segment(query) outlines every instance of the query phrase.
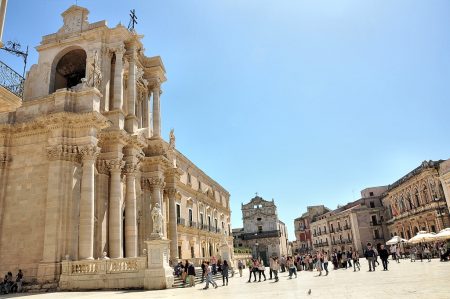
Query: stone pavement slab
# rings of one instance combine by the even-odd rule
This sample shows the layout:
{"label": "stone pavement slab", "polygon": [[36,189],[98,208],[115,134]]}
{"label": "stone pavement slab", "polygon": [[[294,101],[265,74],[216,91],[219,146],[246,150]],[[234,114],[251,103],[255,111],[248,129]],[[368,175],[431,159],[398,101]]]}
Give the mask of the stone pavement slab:
{"label": "stone pavement slab", "polygon": [[[393,298],[398,299],[403,298],[450,299],[450,262],[440,262],[436,259],[429,262],[418,262],[412,263],[408,260],[403,260],[398,264],[390,260],[388,272],[382,271],[380,266],[375,272],[368,272],[368,267],[365,260],[361,259],[361,272],[353,272],[353,269],[341,270],[331,270],[329,276],[318,276],[318,272],[307,272],[303,271],[298,273],[298,278],[289,279],[287,273],[280,273],[280,281],[276,283],[272,280],[247,283],[249,270],[245,269],[243,278],[238,275],[229,279],[229,285],[222,288],[222,281],[217,281],[219,288],[215,289],[211,287],[207,290],[203,290],[204,284],[198,284],[192,288],[171,289],[158,291],[100,291],[78,292],[63,292],[39,294],[16,294],[8,297],[19,297],[24,296],[39,299],[79,298],[83,299],[100,298],[150,298],[154,299],[161,298],[193,298],[206,296],[210,298],[247,298],[252,299],[256,296],[266,298],[330,298],[334,299],[345,298]],[[311,288],[311,295],[306,294]],[[268,271],[266,271],[267,278],[269,278]]]}

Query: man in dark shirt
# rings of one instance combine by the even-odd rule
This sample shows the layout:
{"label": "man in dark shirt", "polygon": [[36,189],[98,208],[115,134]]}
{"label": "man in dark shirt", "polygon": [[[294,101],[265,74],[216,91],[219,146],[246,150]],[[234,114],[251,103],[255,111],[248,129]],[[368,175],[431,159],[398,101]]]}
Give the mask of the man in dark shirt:
{"label": "man in dark shirt", "polygon": [[372,272],[372,267],[374,272],[375,270],[375,252],[372,247],[372,245],[371,243],[367,243],[367,248],[365,252],[365,256],[368,261],[369,265],[369,272]]}
{"label": "man in dark shirt", "polygon": [[379,255],[382,261],[383,269],[383,271],[387,271],[388,269],[388,261],[389,253],[385,247],[384,245],[381,245],[379,252]]}

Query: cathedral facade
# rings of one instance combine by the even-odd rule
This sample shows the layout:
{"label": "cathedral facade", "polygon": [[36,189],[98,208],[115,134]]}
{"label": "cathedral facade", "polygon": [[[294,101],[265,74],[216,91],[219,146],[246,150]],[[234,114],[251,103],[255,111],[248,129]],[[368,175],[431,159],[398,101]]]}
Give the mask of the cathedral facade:
{"label": "cathedral facade", "polygon": [[[84,274],[116,273],[130,276],[130,283],[122,287],[138,287],[142,285],[144,269],[151,270],[146,243],[156,231],[164,239],[170,240],[168,252],[162,251],[160,256],[174,261],[181,258],[198,259],[222,255],[224,249],[231,247],[229,193],[175,148],[175,136],[172,130],[168,143],[161,138],[161,85],[166,81],[164,65],[160,57],[146,57],[140,35],[120,25],[110,29],[105,21],[88,23],[88,9],[73,5],[62,14],[64,24],[56,33],[44,36],[37,50],[39,54],[39,62],[31,67],[26,78],[22,105],[14,111],[0,114],[0,272],[23,270],[27,278],[43,282],[64,280],[65,286],[70,289],[70,280],[81,280]],[[72,286],[91,288],[118,287],[114,284],[104,285],[92,281]],[[161,225],[153,222],[152,211],[158,206],[162,216]]]}

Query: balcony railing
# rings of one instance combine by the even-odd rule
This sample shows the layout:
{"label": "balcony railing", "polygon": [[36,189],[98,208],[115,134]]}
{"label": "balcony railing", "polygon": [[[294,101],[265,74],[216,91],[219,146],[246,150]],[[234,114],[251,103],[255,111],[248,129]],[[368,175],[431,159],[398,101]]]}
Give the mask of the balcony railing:
{"label": "balcony railing", "polygon": [[278,230],[275,230],[271,231],[267,231],[251,233],[247,233],[242,235],[242,239],[245,240],[257,239],[262,238],[275,237],[279,237],[281,236],[281,232]]}
{"label": "balcony railing", "polygon": [[24,79],[24,78],[8,66],[2,62],[0,60],[0,85],[14,94],[20,98],[22,98],[23,93]]}

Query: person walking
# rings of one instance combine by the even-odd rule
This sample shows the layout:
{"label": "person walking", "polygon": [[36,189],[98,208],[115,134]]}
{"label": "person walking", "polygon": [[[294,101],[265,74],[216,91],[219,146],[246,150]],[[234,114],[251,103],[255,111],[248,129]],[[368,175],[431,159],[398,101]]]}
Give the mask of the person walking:
{"label": "person walking", "polygon": [[387,250],[384,245],[382,245],[380,246],[379,255],[382,262],[383,267],[383,271],[388,271],[388,260],[389,254]]}
{"label": "person walking", "polygon": [[225,260],[223,261],[222,270],[223,286],[228,286],[228,282],[229,268],[228,262]]}
{"label": "person walking", "polygon": [[195,268],[193,264],[194,263],[189,263],[188,267],[187,268],[187,272],[188,278],[187,278],[189,281],[189,285],[190,287],[194,287],[195,285],[195,278],[196,274],[195,272]]}
{"label": "person walking", "polygon": [[347,253],[347,263],[349,268],[353,267],[352,266],[351,259],[352,261],[352,249],[351,246],[349,251],[347,251],[346,255]]}
{"label": "person walking", "polygon": [[209,262],[205,262],[206,276],[206,286],[202,289],[206,289],[205,290],[209,288],[209,284],[211,283],[216,289],[218,287],[217,283],[213,280],[212,273],[212,269],[210,265],[209,266]]}
{"label": "person walking", "polygon": [[256,273],[258,270],[258,266],[257,261],[258,260],[254,259],[250,262],[249,263],[249,269],[250,273],[249,274],[249,278],[248,282],[250,283],[251,281],[252,273],[254,277],[254,281],[252,282],[256,282]]}
{"label": "person walking", "polygon": [[322,274],[322,263],[323,259],[322,255],[318,250],[316,253],[316,268],[319,273],[319,276],[323,275]]}
{"label": "person walking", "polygon": [[273,269],[272,271],[273,267],[274,259],[276,257],[271,256],[269,259],[269,280],[272,280],[273,273]]}
{"label": "person walking", "polygon": [[428,259],[428,262],[431,262],[431,252],[429,247],[427,246],[429,245],[425,245],[424,248],[423,252],[424,256]]}
{"label": "person walking", "polygon": [[410,260],[411,262],[415,262],[417,254],[417,247],[415,246],[411,248],[410,256]]}
{"label": "person walking", "polygon": [[259,282],[261,282],[261,274],[264,278],[264,281],[266,281],[265,271],[265,267],[264,262],[261,258],[258,262],[258,268],[259,278]]}
{"label": "person walking", "polygon": [[325,276],[327,276],[329,272],[328,269],[328,265],[329,259],[328,252],[325,251],[323,254],[323,269],[324,269],[326,273]]}
{"label": "person walking", "polygon": [[289,270],[289,278],[292,279],[292,275],[295,275],[295,278],[297,278],[297,274],[296,269],[293,258],[289,256],[288,255],[287,262],[287,266]]}
{"label": "person walking", "polygon": [[272,264],[270,266],[272,274],[273,273],[275,280],[275,282],[278,282],[278,272],[280,268],[278,260],[278,257],[273,257],[272,260]]}
{"label": "person walking", "polygon": [[280,261],[281,271],[281,272],[285,272],[286,270],[286,259],[284,255],[283,254]]}
{"label": "person walking", "polygon": [[396,245],[394,244],[390,246],[390,252],[392,256],[392,260],[396,260],[394,261],[398,260],[396,258],[396,254],[397,250],[396,249]]}
{"label": "person walking", "polygon": [[360,270],[359,256],[357,252],[357,251],[353,251],[352,256],[354,272],[356,272],[356,269],[357,267],[359,272]]}
{"label": "person walking", "polygon": [[[372,247],[372,245],[371,243],[367,243],[367,248],[365,254],[366,259],[368,260],[369,268],[369,272],[375,271],[375,253]],[[373,267],[373,271],[372,269]]]}
{"label": "person walking", "polygon": [[238,262],[238,268],[240,276],[241,278],[242,276],[242,274],[244,266],[243,262],[240,260]]}

